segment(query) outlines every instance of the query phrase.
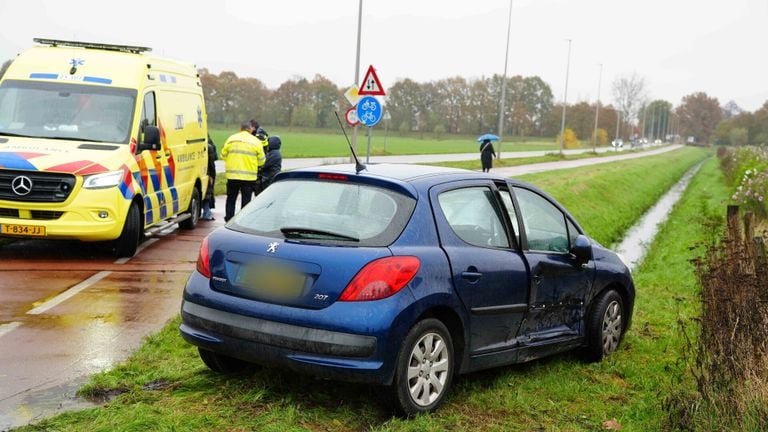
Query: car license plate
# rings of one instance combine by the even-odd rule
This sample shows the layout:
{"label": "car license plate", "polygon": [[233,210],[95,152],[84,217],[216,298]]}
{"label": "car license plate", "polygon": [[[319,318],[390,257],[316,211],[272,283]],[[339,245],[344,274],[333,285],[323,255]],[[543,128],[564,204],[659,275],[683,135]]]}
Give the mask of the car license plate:
{"label": "car license plate", "polygon": [[302,294],[306,279],[305,275],[285,267],[266,264],[255,264],[251,265],[242,265],[235,280],[236,284],[251,289],[254,294],[269,297],[282,299],[297,298]]}
{"label": "car license plate", "polygon": [[29,236],[37,236],[41,237],[46,235],[46,229],[44,226],[30,225],[8,224],[2,224],[0,227],[0,234],[16,235]]}

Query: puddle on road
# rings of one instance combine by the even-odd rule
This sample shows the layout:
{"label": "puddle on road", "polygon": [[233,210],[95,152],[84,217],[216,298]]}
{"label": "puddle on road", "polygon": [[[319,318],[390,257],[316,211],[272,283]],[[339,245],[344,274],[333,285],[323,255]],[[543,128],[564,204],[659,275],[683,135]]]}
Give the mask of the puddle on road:
{"label": "puddle on road", "polygon": [[76,396],[76,392],[87,380],[87,376],[74,381],[48,389],[31,391],[0,401],[0,431],[5,431],[50,417],[61,412],[96,407],[102,405],[106,401],[91,401]]}
{"label": "puddle on road", "polygon": [[683,175],[680,181],[676,184],[647,212],[643,216],[638,223],[629,230],[625,238],[619,245],[614,247],[614,250],[622,255],[629,266],[631,270],[635,270],[646,254],[648,245],[651,243],[658,231],[659,225],[666,220],[674,205],[680,198],[687,187],[691,179],[700,168],[703,163],[699,163]]}

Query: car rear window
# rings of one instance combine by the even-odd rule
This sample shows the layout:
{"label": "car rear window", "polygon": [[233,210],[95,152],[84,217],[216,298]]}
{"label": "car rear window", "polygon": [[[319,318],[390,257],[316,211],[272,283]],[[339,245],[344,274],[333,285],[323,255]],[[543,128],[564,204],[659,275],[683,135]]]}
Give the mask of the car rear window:
{"label": "car rear window", "polygon": [[401,234],[415,206],[415,199],[387,189],[353,182],[306,179],[289,179],[274,183],[260,194],[233,218],[227,226],[234,230],[269,236],[288,238],[298,241],[356,246],[388,246]]}

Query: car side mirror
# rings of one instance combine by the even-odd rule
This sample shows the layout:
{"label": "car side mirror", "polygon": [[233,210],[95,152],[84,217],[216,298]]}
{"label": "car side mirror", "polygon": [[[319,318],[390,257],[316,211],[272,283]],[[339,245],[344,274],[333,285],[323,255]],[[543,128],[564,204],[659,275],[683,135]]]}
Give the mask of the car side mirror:
{"label": "car side mirror", "polygon": [[571,249],[570,253],[581,263],[585,263],[592,259],[592,246],[590,241],[587,237],[583,235],[579,235],[576,239]]}
{"label": "car side mirror", "polygon": [[160,132],[158,127],[150,125],[144,126],[143,135],[143,139],[139,146],[139,152],[146,150],[160,150]]}

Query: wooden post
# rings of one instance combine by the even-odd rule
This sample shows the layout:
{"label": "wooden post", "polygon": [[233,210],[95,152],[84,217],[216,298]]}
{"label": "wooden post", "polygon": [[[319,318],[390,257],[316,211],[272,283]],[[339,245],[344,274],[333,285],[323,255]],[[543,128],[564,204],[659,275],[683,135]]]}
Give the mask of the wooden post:
{"label": "wooden post", "polygon": [[727,205],[727,240],[729,252],[729,255],[733,255],[738,248],[741,241],[740,225],[739,220],[739,206],[733,205]]}
{"label": "wooden post", "polygon": [[768,255],[766,251],[766,247],[764,239],[761,235],[753,238],[753,245],[755,252],[754,259],[756,268],[761,268],[765,269],[768,268]]}
{"label": "wooden post", "polygon": [[744,215],[744,219],[743,223],[744,227],[744,242],[747,255],[750,260],[754,260],[755,256],[755,243],[750,240],[755,238],[755,222],[754,213],[748,210]]}

